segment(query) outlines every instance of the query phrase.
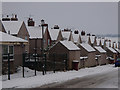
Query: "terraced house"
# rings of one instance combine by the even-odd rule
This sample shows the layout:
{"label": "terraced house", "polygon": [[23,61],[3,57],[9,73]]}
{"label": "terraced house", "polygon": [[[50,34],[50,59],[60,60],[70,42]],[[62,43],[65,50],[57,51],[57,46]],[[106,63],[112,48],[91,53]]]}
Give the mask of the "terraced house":
{"label": "terraced house", "polygon": [[8,53],[10,57],[9,56],[10,59],[11,73],[14,73],[16,70],[18,66],[22,65],[22,55],[25,51],[25,46],[28,42],[29,41],[13,36],[8,34],[0,31],[0,37],[3,37],[1,38],[0,39],[0,51],[3,51],[0,53],[2,56],[2,60],[1,58],[2,62],[2,66],[3,65],[2,69],[3,73],[6,73],[7,69],[8,57]]}

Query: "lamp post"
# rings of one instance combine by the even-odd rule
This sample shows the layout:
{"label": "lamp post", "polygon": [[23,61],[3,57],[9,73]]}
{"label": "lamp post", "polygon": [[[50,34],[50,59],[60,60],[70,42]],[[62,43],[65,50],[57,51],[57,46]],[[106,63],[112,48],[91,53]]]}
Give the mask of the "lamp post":
{"label": "lamp post", "polygon": [[[43,70],[45,70],[45,73],[46,73],[46,55],[44,55],[44,43],[45,43],[45,40],[44,40],[44,27],[47,27],[48,28],[48,24],[45,24],[45,21],[43,19],[41,20],[41,27],[42,27],[42,43],[41,43],[41,54],[42,54],[42,59],[43,59],[43,62],[45,60],[45,62],[44,62],[45,64],[44,64],[45,65]],[[43,72],[44,72],[44,71]],[[44,73],[43,74],[44,74]]]}
{"label": "lamp post", "polygon": [[35,41],[35,48],[34,49],[35,53],[34,58],[35,56],[35,61],[34,65],[35,71],[35,77],[36,75],[37,63],[36,62],[37,50],[37,42],[38,38],[36,38]]}
{"label": "lamp post", "polygon": [[41,53],[43,57],[44,51],[44,25],[45,23],[43,19],[41,20],[42,32],[42,40],[41,47],[42,51],[41,49],[42,52]]}

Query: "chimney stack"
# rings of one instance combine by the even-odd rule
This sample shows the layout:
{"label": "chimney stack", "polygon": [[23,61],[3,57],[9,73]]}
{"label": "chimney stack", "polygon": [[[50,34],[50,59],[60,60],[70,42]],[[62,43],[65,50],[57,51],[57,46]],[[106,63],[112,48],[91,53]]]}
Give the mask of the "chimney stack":
{"label": "chimney stack", "polygon": [[28,26],[34,26],[35,24],[35,23],[32,18],[29,18],[28,21]]}
{"label": "chimney stack", "polygon": [[10,31],[8,31],[8,34],[10,34]]}
{"label": "chimney stack", "polygon": [[10,21],[9,15],[6,15],[6,17],[4,17],[3,16],[2,21]]}
{"label": "chimney stack", "polygon": [[79,34],[79,32],[80,31],[76,30],[75,29],[74,34]]}
{"label": "chimney stack", "polygon": [[109,40],[109,47],[111,47],[111,40]]}
{"label": "chimney stack", "polygon": [[85,31],[82,31],[81,34],[81,36],[85,36]]}
{"label": "chimney stack", "polygon": [[54,25],[54,29],[59,29],[59,26],[58,25]]}
{"label": "chimney stack", "polygon": [[71,31],[72,33],[71,29],[65,28],[67,29],[62,30],[65,31]]}
{"label": "chimney stack", "polygon": [[18,21],[17,15],[15,14],[14,16],[12,13],[12,16],[11,21]]}
{"label": "chimney stack", "polygon": [[91,36],[90,32],[89,34],[88,32],[87,36]]}

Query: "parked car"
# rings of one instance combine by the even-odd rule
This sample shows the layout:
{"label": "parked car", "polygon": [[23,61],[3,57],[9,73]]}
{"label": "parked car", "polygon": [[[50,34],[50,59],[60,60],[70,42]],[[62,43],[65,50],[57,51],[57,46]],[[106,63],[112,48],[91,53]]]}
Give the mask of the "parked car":
{"label": "parked car", "polygon": [[120,65],[120,58],[118,58],[115,62],[115,67],[119,67]]}

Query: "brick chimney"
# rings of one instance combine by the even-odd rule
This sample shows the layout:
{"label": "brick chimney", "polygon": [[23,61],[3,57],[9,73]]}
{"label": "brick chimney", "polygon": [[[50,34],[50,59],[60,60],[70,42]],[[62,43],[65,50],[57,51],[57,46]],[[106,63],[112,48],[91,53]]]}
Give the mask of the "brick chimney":
{"label": "brick chimney", "polygon": [[65,31],[71,31],[72,33],[71,29],[65,28],[67,29],[62,30]]}
{"label": "brick chimney", "polygon": [[10,31],[8,31],[8,34],[10,34]]}
{"label": "brick chimney", "polygon": [[109,47],[111,47],[111,40],[109,40]]}
{"label": "brick chimney", "polygon": [[14,16],[12,13],[12,16],[11,21],[18,21],[17,15],[15,14]]}
{"label": "brick chimney", "polygon": [[29,18],[28,21],[28,26],[34,26],[35,24],[35,23],[32,18]]}
{"label": "brick chimney", "polygon": [[81,36],[85,36],[85,31],[81,31]]}
{"label": "brick chimney", "polygon": [[6,17],[4,17],[3,16],[2,21],[10,21],[9,15],[6,15]]}
{"label": "brick chimney", "polygon": [[54,25],[54,29],[59,29],[59,26],[58,25]]}
{"label": "brick chimney", "polygon": [[79,32],[80,31],[76,30],[75,29],[74,34],[79,34]]}
{"label": "brick chimney", "polygon": [[88,32],[87,36],[91,36],[90,32],[89,34]]}

